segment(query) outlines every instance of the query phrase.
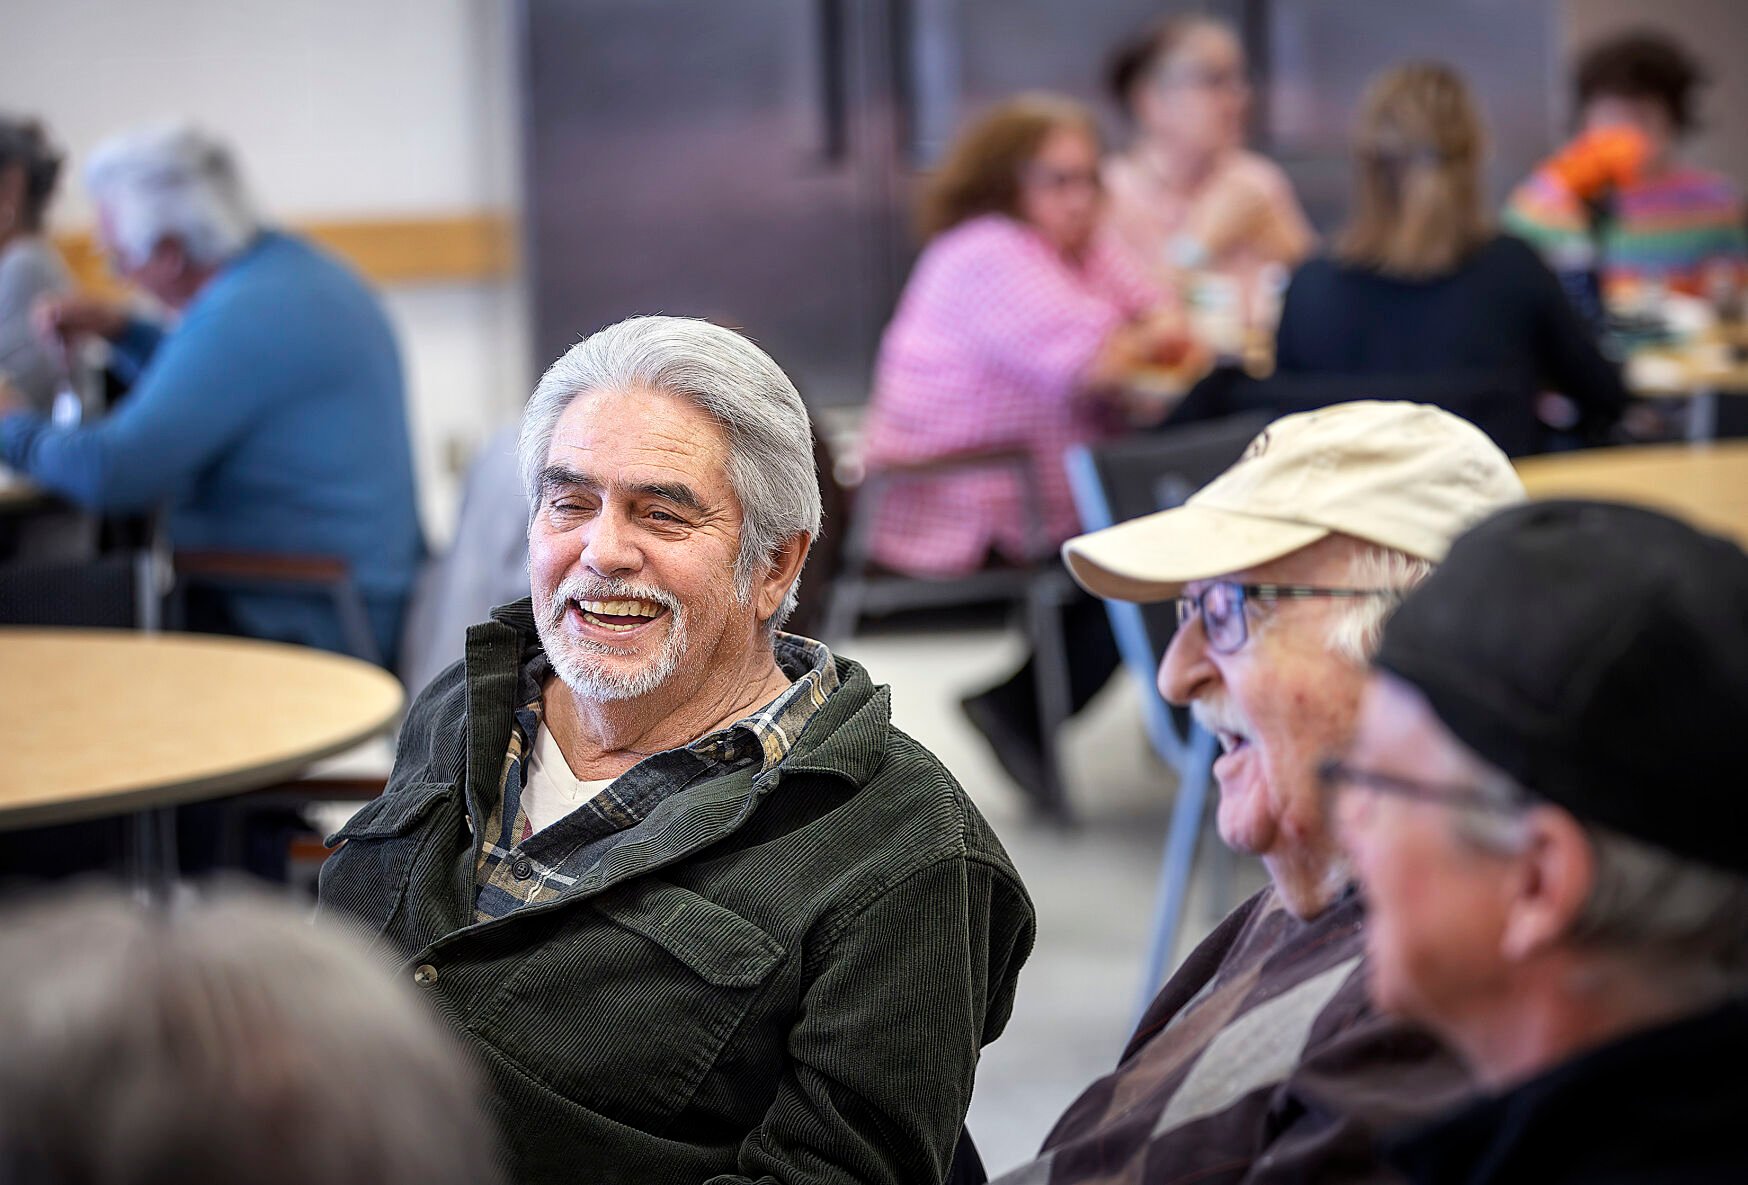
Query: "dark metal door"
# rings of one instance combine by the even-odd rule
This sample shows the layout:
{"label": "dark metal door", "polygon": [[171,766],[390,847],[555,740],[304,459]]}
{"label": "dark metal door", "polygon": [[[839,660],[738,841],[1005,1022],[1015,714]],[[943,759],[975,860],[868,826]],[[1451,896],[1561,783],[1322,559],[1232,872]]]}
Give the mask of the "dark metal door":
{"label": "dark metal door", "polygon": [[526,231],[538,365],[544,365],[586,333],[634,313],[697,315],[743,329],[772,353],[813,403],[834,405],[865,398],[877,336],[892,307],[904,259],[904,184],[893,150],[893,10],[885,0],[523,0]]}

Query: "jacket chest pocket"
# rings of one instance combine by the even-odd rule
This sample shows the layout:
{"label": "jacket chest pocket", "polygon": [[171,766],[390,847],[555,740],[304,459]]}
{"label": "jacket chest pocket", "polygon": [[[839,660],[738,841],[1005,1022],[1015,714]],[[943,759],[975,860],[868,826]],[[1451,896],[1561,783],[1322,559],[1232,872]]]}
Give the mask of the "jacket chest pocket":
{"label": "jacket chest pocket", "polygon": [[571,912],[509,976],[475,1028],[478,1035],[570,1101],[623,1123],[654,1131],[688,1104],[755,1003],[785,952],[764,930],[730,910],[677,886],[647,878],[619,887]]}
{"label": "jacket chest pocket", "polygon": [[329,847],[339,846],[322,865],[319,875],[320,910],[344,913],[377,937],[387,930],[408,893],[415,865],[435,833],[428,824],[455,792],[448,782],[414,782],[391,789],[363,805],[355,815],[326,841]]}

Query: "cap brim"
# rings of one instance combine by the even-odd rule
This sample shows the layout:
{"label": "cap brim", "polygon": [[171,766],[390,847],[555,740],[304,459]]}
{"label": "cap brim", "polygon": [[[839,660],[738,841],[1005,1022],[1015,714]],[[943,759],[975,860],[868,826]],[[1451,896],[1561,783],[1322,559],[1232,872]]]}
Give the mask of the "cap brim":
{"label": "cap brim", "polygon": [[1068,540],[1061,553],[1073,577],[1083,588],[1101,598],[1144,603],[1176,598],[1185,584],[1242,571],[1276,560],[1332,534],[1328,528],[1258,517],[1186,504]]}

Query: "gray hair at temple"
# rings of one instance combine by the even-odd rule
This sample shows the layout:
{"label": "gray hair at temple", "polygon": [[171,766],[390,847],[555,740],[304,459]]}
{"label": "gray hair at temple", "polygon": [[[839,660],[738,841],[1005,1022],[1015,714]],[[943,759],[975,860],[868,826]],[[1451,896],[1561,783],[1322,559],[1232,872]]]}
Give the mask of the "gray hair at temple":
{"label": "gray hair at temple", "polygon": [[[699,319],[651,316],[627,319],[592,334],[566,352],[543,374],[525,412],[519,446],[519,465],[533,516],[539,509],[541,477],[558,421],[576,397],[594,391],[649,389],[692,401],[721,425],[729,440],[728,476],[744,517],[735,572],[736,593],[744,602],[780,544],[799,533],[818,536],[822,513],[809,416],[798,391],[774,360],[741,334]],[[767,625],[778,626],[796,606],[799,576]]]}
{"label": "gray hair at temple", "polygon": [[224,896],[144,909],[118,892],[94,889],[12,906],[0,917],[0,1181],[15,1185],[103,1182],[107,1185],[305,1185],[470,1185],[500,1181],[494,1133],[480,1105],[483,1087],[427,1003],[350,931],[308,921],[305,912],[261,895]]}
{"label": "gray hair at temple", "polygon": [[245,247],[260,231],[260,222],[227,146],[189,124],[177,123],[136,129],[107,139],[95,149],[85,171],[87,186],[105,216],[105,235],[128,267],[140,266],[163,239],[177,239],[194,263],[213,268]]}
{"label": "gray hair at temple", "polygon": [[[1645,968],[1670,998],[1705,1000],[1741,988],[1748,979],[1748,879],[1675,854],[1654,845],[1580,819],[1593,851],[1594,871],[1591,889],[1567,936],[1570,941],[1610,953]],[[1542,800],[1472,752],[1467,755],[1475,768],[1476,806],[1454,810],[1452,826],[1463,840],[1483,849],[1508,854],[1521,851],[1529,838],[1524,814]]]}

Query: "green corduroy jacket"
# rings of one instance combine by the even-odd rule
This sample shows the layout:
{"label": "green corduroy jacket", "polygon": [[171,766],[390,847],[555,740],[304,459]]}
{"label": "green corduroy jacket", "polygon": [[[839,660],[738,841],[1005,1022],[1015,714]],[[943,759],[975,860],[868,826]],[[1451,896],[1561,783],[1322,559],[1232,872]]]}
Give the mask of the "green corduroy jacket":
{"label": "green corduroy jacket", "polygon": [[404,727],[388,789],[342,828],[320,878],[321,910],[353,917],[386,943],[471,1048],[490,1083],[514,1181],[534,1183],[843,1183],[932,1183],[943,1179],[968,1107],[979,1050],[1002,1032],[1035,931],[1032,905],[1001,844],[946,768],[890,722],[890,693],[854,662],[836,659],[841,682],[781,762],[756,776],[744,769],[695,786],[658,808],[569,891],[491,922],[473,922],[476,850],[467,807],[496,795],[513,723],[517,674],[535,628],[525,600],[469,631],[467,656],[417,697]]}

